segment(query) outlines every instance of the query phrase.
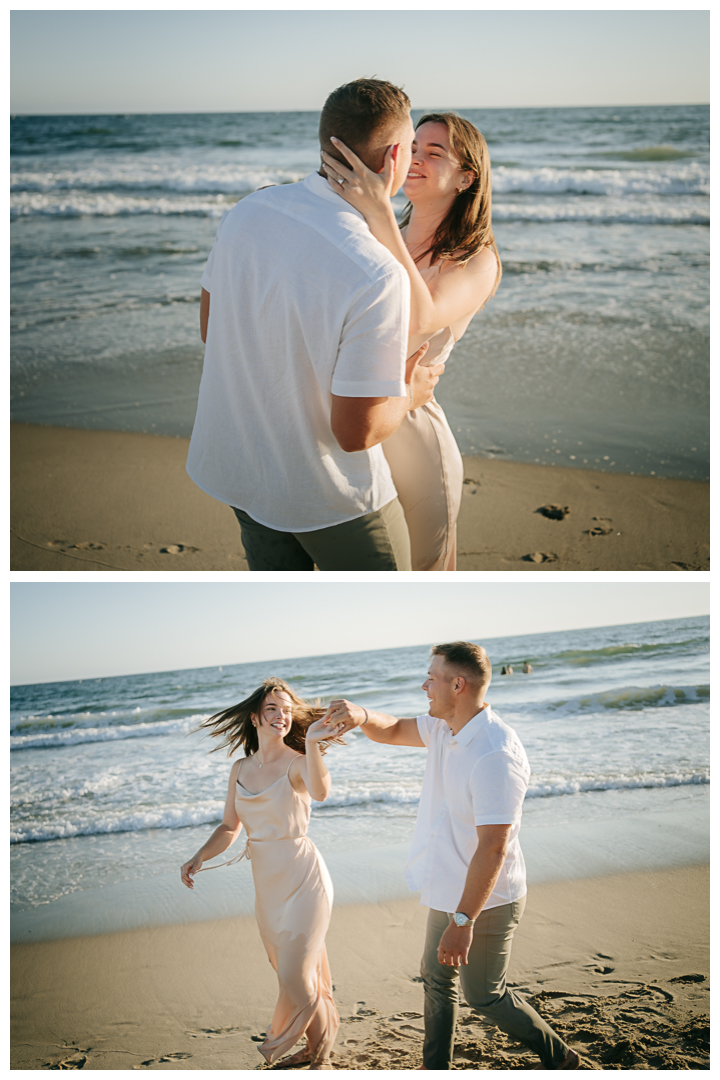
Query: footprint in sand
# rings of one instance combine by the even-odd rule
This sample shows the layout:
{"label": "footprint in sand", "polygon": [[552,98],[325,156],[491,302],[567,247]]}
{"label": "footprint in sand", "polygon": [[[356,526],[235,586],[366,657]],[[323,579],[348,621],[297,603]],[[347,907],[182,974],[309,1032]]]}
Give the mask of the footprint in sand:
{"label": "footprint in sand", "polygon": [[61,540],[59,539],[48,542],[48,547],[61,550],[97,551],[105,549],[106,544],[95,542],[86,541],[80,542],[74,542],[67,540]]}
{"label": "footprint in sand", "polygon": [[181,544],[171,544],[159,549],[161,554],[178,555],[189,553],[195,553],[202,550],[193,546]]}
{"label": "footprint in sand", "polygon": [[147,1068],[156,1064],[167,1063],[179,1060],[189,1059],[192,1055],[184,1052],[175,1052],[164,1055],[157,1059],[149,1059],[133,1067],[134,1069]]}
{"label": "footprint in sand", "polygon": [[353,1013],[344,1019],[344,1022],[356,1022],[374,1016],[378,1015],[378,1010],[370,1007],[367,1007],[365,1001],[357,1001],[353,1007]]}
{"label": "footprint in sand", "polygon": [[597,974],[606,975],[615,971],[615,967],[602,963],[602,961],[609,960],[613,960],[613,957],[608,956],[605,954],[597,953],[587,966],[590,970]]}
{"label": "footprint in sand", "polygon": [[537,509],[535,512],[541,514],[549,519],[556,520],[563,520],[571,514],[570,507],[557,504],[548,504]]}
{"label": "footprint in sand", "polygon": [[43,1065],[43,1069],[82,1069],[86,1063],[87,1059],[85,1055],[80,1055],[80,1056],[63,1060],[55,1063],[48,1062]]}
{"label": "footprint in sand", "polygon": [[535,563],[553,562],[558,561],[559,557],[557,553],[549,552],[533,552],[522,557],[522,561],[527,561]]}
{"label": "footprint in sand", "polygon": [[585,530],[586,535],[593,536],[609,535],[615,531],[610,519],[597,517],[593,517],[593,521],[598,522],[595,526],[588,530]]}
{"label": "footprint in sand", "polygon": [[235,1027],[227,1027],[229,1028],[186,1030],[185,1034],[193,1038],[225,1038],[240,1033],[242,1029]]}

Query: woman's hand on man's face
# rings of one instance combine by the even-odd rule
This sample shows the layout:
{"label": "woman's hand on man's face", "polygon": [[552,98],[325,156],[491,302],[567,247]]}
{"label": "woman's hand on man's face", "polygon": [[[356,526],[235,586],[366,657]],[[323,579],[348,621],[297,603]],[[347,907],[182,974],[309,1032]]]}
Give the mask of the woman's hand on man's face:
{"label": "woman's hand on man's face", "polygon": [[390,199],[396,169],[394,147],[390,147],[386,154],[383,169],[378,173],[372,172],[357,155],[337,139],[332,139],[333,143],[351,165],[349,167],[323,151],[322,156],[323,166],[331,189],[357,209],[368,219],[376,212],[386,213],[390,208]]}

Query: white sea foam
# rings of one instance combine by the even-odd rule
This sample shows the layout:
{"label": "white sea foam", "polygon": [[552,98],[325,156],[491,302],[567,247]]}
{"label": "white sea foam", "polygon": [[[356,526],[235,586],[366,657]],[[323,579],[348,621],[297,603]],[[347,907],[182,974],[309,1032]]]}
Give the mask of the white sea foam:
{"label": "white sea foam", "polygon": [[641,773],[637,775],[621,775],[609,778],[585,777],[581,776],[570,779],[566,778],[537,782],[530,785],[526,794],[526,799],[541,798],[554,796],[579,794],[583,792],[598,791],[665,788],[689,785],[704,785],[710,782],[709,769],[689,772],[678,771],[667,775],[657,775],[650,773]]}
{"label": "white sea foam", "polygon": [[92,192],[160,190],[178,194],[207,193],[245,194],[267,185],[291,183],[303,178],[306,173],[269,166],[262,167],[233,164],[188,164],[180,168],[166,163],[144,164],[134,160],[126,163],[70,169],[32,170],[15,170],[11,176],[11,190],[15,192],[37,193],[62,192]]}
{"label": "white sea foam", "polygon": [[206,716],[194,715],[182,719],[171,721],[141,722],[130,725],[122,725],[68,728],[63,730],[11,736],[10,743],[11,750],[69,746],[87,743],[133,739],[151,736],[165,736],[189,733]]}
{"label": "white sea foam", "polygon": [[[496,199],[493,212],[497,221],[578,222],[674,225],[709,225],[709,207],[706,199],[688,196],[667,200],[660,196],[610,196],[598,197],[588,196],[580,199],[555,197],[515,202]],[[109,217],[147,215],[162,216],[192,216],[220,218],[244,192],[237,188],[231,194],[163,195],[138,195],[72,190],[65,192],[14,192],[11,196],[11,219],[38,216],[65,217]]]}
{"label": "white sea foam", "polygon": [[[52,820],[17,822],[11,827],[11,844],[17,844],[55,840],[81,836],[102,835],[160,829],[176,830],[199,825],[214,824],[222,820],[223,800],[207,800],[197,805],[128,811],[110,810],[84,815],[77,809],[66,817],[59,813]],[[526,800],[601,791],[639,789],[654,789],[709,784],[709,769],[685,772],[679,770],[665,774],[646,772],[635,775],[559,777],[536,778],[528,789]],[[333,816],[344,810],[355,811],[362,809],[372,812],[414,812],[419,800],[420,786],[415,788],[375,789],[368,787],[337,792],[325,802],[314,806],[314,813]],[[78,794],[91,796],[99,792],[87,790]]]}
{"label": "white sea foam", "polygon": [[[159,190],[181,194],[196,193],[247,193],[265,185],[291,183],[302,179],[306,172],[279,168],[275,165],[260,166],[235,163],[206,162],[188,163],[178,166],[175,160],[140,161],[132,160],[76,168],[16,169],[11,173],[11,190],[16,192],[125,191]],[[594,169],[545,167],[527,168],[498,165],[493,170],[493,190],[495,195],[512,193],[555,195],[568,194],[622,197],[630,195],[709,195],[709,171],[707,166],[699,162],[669,164],[663,168]]]}
{"label": "white sea foam", "polygon": [[197,825],[210,824],[222,820],[223,803],[219,800],[196,807],[168,807],[110,814],[98,819],[86,818],[77,813],[51,821],[17,824],[11,828],[11,844],[55,840],[79,836],[100,835],[155,829],[178,829]]}
{"label": "white sea foam", "polygon": [[565,194],[622,197],[634,195],[709,195],[709,169],[701,163],[693,162],[688,164],[669,166],[663,169],[575,169],[544,167],[539,168],[495,167],[492,174],[493,195],[513,193],[558,195]]}
{"label": "white sea foam", "polygon": [[52,194],[22,192],[11,195],[11,219],[36,216],[73,217],[104,217],[146,215],[182,215],[220,218],[233,204],[226,196],[220,194],[201,197],[145,197],[120,195],[110,192],[102,194],[88,194],[81,192],[71,191],[64,197]]}
{"label": "white sea foam", "polygon": [[493,206],[493,216],[496,221],[532,221],[540,223],[559,222],[585,222],[599,224],[667,225],[708,225],[710,220],[707,200],[687,197],[664,201],[660,196],[642,198],[629,196],[621,197],[609,196],[598,198],[589,196],[578,200],[549,198],[543,201],[504,202],[496,200]]}

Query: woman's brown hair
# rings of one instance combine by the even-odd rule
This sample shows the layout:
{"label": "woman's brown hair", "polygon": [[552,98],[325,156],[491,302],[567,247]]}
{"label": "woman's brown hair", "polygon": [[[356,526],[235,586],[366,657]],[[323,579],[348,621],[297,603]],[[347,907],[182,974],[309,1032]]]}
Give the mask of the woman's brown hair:
{"label": "woman's brown hair", "polygon": [[[491,216],[492,190],[489,152],[484,137],[472,123],[452,112],[426,114],[417,122],[416,129],[429,122],[441,123],[447,128],[449,144],[463,171],[474,173],[474,180],[464,191],[457,195],[448,213],[437,229],[429,246],[413,259],[416,263],[430,253],[431,265],[443,259],[463,264],[485,247],[491,247],[497,259],[497,276],[488,300],[495,294],[502,275],[502,268],[492,229]],[[413,209],[409,202],[403,212],[400,222],[401,228],[408,224]]]}
{"label": "woman's brown hair", "polygon": [[[268,678],[256,690],[241,702],[211,716],[199,724],[199,729],[208,729],[213,738],[223,739],[211,752],[227,747],[229,757],[241,746],[246,756],[250,756],[258,751],[258,735],[251,718],[258,716],[269,693],[276,691],[286,694],[292,702],[292,725],[290,731],[283,741],[297,753],[306,754],[305,734],[309,725],[324,716],[326,709],[318,704],[311,705],[300,698],[284,680],[277,678]],[[328,744],[324,741],[319,744],[321,753],[325,752]],[[332,742],[342,742],[339,738]]]}

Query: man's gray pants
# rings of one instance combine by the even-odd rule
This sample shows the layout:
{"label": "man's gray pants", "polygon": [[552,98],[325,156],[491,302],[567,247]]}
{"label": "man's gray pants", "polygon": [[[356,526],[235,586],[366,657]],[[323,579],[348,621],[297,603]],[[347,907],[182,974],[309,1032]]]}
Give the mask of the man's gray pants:
{"label": "man's gray pants", "polygon": [[537,1054],[546,1069],[556,1069],[565,1060],[569,1048],[529,1004],[506,986],[506,975],[510,957],[513,934],[525,907],[525,896],[516,902],[484,910],[476,920],[467,965],[455,967],[439,963],[437,955],[439,942],[451,919],[451,914],[430,909],[428,918],[425,948],[421,969],[425,993],[424,1017],[425,1031],[423,1062],[426,1069],[448,1070],[451,1066],[459,999],[458,978],[468,1005]]}

